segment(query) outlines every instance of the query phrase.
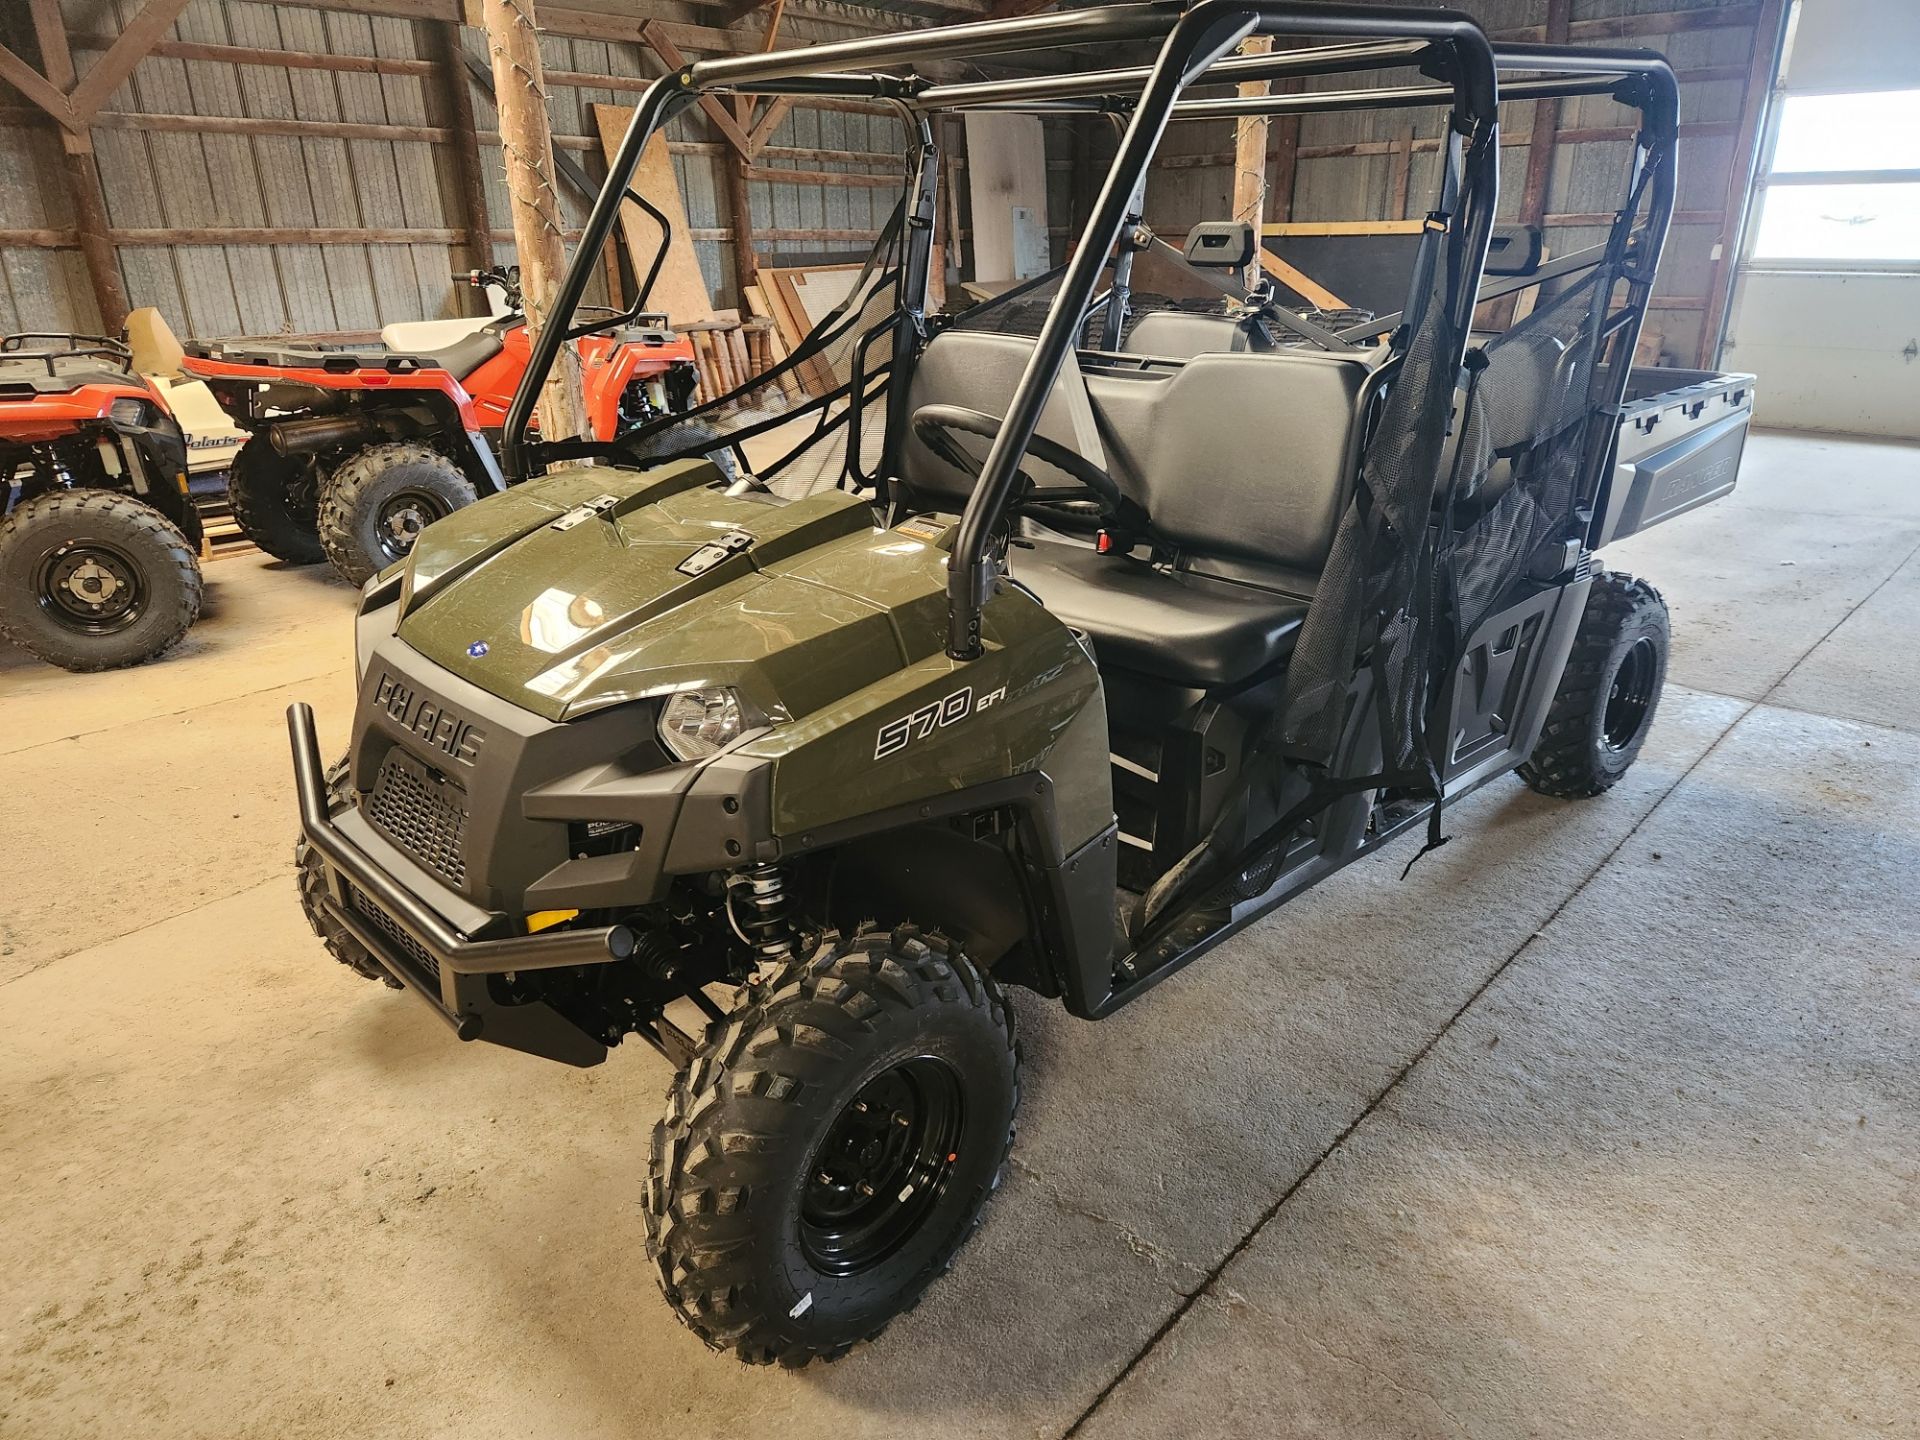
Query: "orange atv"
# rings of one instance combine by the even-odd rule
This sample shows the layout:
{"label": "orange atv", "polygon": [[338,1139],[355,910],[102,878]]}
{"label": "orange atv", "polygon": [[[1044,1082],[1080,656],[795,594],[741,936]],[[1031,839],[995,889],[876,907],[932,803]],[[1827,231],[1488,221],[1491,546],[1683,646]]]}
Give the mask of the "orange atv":
{"label": "orange atv", "polygon": [[0,633],[45,661],[75,671],[105,670],[153,659],[179,641],[199,615],[204,590],[197,554],[202,529],[188,494],[187,453],[182,433],[159,392],[133,370],[128,348],[104,337],[38,332],[0,338],[0,577]]}
{"label": "orange atv", "polygon": [[[389,324],[376,347],[251,340],[188,342],[183,366],[207,384],[238,426],[252,432],[230,471],[229,501],[238,526],[265,552],[296,565],[326,560],[355,585],[404,557],[426,525],[506,485],[491,448],[528,362],[530,348],[515,267],[455,275],[493,297],[491,317]],[[692,346],[666,328],[665,316],[638,315],[633,325],[580,341],[587,414],[594,438],[603,440],[687,407],[698,385]]]}

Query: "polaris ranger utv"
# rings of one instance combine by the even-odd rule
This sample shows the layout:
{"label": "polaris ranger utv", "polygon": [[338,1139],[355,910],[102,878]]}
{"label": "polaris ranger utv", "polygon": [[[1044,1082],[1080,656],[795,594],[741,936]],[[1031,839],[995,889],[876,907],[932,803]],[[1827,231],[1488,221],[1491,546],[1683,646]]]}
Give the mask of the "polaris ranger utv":
{"label": "polaris ranger utv", "polygon": [[[456,1034],[583,1066],[633,1034],[676,1064],[645,1190],[646,1247],[668,1301],[704,1342],[756,1362],[834,1358],[912,1305],[970,1234],[1008,1156],[1020,1086],[1009,985],[1099,1019],[1339,868],[1423,824],[1434,842],[1444,806],[1512,770],[1551,795],[1597,795],[1631,765],[1657,711],[1669,626],[1657,591],[1599,566],[1598,547],[1732,488],[1751,398],[1746,379],[1628,373],[1674,202],[1675,78],[1656,54],[1496,45],[1454,12],[1260,0],[1102,7],[691,64],[646,92],[518,393],[503,439],[510,474],[545,474],[440,521],[366,590],[358,626],[359,697],[349,756],[325,770],[306,706],[288,712],[304,832],[296,853],[306,913],[339,961],[416,993]],[[703,94],[855,95],[894,104],[908,134],[906,193],[847,300],[779,370],[693,411],[677,456],[671,419],[612,440],[529,440],[529,416],[648,137]],[[1257,293],[1225,314],[1128,317],[1143,179],[1165,126],[1192,118],[1435,105],[1448,117],[1406,309],[1332,330]],[[923,313],[939,165],[931,116],[970,107],[1115,114],[1124,125],[1112,168],[1035,337],[996,330],[992,303],[950,322]],[[1623,205],[1603,245],[1491,279],[1501,99],[1609,94],[1642,114]],[[1124,41],[1152,42],[1151,66],[966,84],[929,83],[914,63]],[[758,480],[791,479],[801,455],[833,454],[838,484],[797,496],[721,483],[707,431],[797,440]],[[1474,333],[1477,305],[1534,286],[1539,303],[1505,333]],[[1215,224],[1188,239],[1193,259],[1245,262],[1257,237]],[[1234,81],[1312,77],[1313,88],[1261,98],[1189,96]],[[1323,88],[1324,78],[1404,67],[1422,78],[1372,89]],[[1300,48],[1232,57],[1253,33],[1296,37]]]}

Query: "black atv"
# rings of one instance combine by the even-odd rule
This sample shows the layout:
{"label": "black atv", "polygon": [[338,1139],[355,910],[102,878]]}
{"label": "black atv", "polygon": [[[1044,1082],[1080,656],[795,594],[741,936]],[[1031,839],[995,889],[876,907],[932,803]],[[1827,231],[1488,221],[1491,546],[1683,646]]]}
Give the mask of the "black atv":
{"label": "black atv", "polygon": [[[306,706],[289,712],[304,832],[297,853],[306,913],[338,960],[413,991],[456,1034],[583,1066],[633,1034],[676,1066],[643,1193],[646,1248],[670,1305],[705,1342],[759,1362],[833,1358],[913,1304],[965,1242],[1003,1170],[1020,1091],[1009,985],[1100,1019],[1327,876],[1412,830],[1441,840],[1448,806],[1514,772],[1550,795],[1599,795],[1632,764],[1657,716],[1669,618],[1653,587],[1602,567],[1597,549],[1732,489],[1751,406],[1750,378],[1630,371],[1674,203],[1676,81],[1657,54],[1494,44],[1454,12],[1266,0],[1201,0],[1188,6],[1118,5],[690,64],[646,93],[504,428],[506,471],[535,478],[425,531],[407,563],[367,589],[358,623],[359,696],[348,757],[327,771]],[[607,441],[534,441],[527,422],[649,137],[702,94],[797,93],[889,98],[907,115],[905,195],[842,302],[780,368],[689,413]],[[1221,314],[1129,315],[1144,177],[1170,121],[1418,105],[1448,117],[1402,311],[1357,317],[1291,311],[1264,289]],[[944,324],[924,311],[940,167],[934,116],[972,108],[1111,111],[1127,118],[1116,160],[1067,266],[999,297],[1007,307],[1049,294],[1038,335],[1007,332],[995,301]],[[1528,245],[1493,272],[1501,99],[1607,95],[1641,113],[1623,201],[1602,244],[1547,262]],[[1159,46],[1152,66],[951,85],[918,77],[919,62],[1144,40]],[[727,486],[704,450],[777,430],[794,448],[758,467],[764,481],[826,454],[842,484],[793,499]],[[1406,68],[1430,83],[1190,100],[1188,87]],[[1196,227],[1186,259],[1245,270],[1259,237],[1232,224]],[[1482,302],[1533,289],[1538,303],[1503,333],[1472,330]],[[1258,32],[1298,36],[1304,47],[1232,58]]]}
{"label": "black atv", "polygon": [[0,589],[0,633],[40,658],[72,671],[93,671],[132,665],[157,657],[181,639],[199,615],[204,591],[197,555],[202,526],[189,497],[185,441],[162,396],[132,368],[130,352],[121,342],[102,337],[36,332],[0,338]]}

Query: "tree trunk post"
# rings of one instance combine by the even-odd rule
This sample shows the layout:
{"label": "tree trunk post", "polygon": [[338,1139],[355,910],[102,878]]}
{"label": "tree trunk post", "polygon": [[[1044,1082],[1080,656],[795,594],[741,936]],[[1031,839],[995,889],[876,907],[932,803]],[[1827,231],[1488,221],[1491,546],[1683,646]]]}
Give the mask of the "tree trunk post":
{"label": "tree trunk post", "polygon": [[[1236,119],[1235,171],[1232,214],[1234,219],[1250,223],[1254,229],[1256,252],[1261,245],[1261,231],[1266,206],[1267,174],[1268,116],[1250,115]],[[1250,55],[1271,53],[1272,37],[1254,36],[1243,42],[1239,54]],[[1267,81],[1248,81],[1239,84],[1238,93],[1243,99],[1265,96],[1269,89]],[[1250,289],[1263,274],[1256,254],[1242,278],[1242,283]]]}
{"label": "tree trunk post", "polygon": [[[533,0],[482,0],[482,15],[492,67],[502,146],[527,323],[535,334],[548,322],[550,309],[566,269],[563,219],[555,178],[553,151]],[[577,350],[570,344],[562,346],[539,402],[541,436],[548,441],[588,434]]]}

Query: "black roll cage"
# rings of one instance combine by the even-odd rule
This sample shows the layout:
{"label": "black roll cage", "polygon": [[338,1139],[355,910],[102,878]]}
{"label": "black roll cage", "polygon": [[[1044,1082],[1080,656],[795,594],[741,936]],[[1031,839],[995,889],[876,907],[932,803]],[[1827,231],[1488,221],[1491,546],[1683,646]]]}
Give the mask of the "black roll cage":
{"label": "black roll cage", "polygon": [[[973,109],[1047,113],[1110,113],[1125,119],[1122,138],[962,518],[948,569],[948,655],[961,661],[981,654],[981,613],[994,585],[993,540],[1050,391],[1089,310],[1102,271],[1121,238],[1166,124],[1233,116],[1447,105],[1451,116],[1445,147],[1447,193],[1458,196],[1454,214],[1443,217],[1446,266],[1475,282],[1455,287],[1453,326],[1464,362],[1474,307],[1492,294],[1481,287],[1499,196],[1498,102],[1604,93],[1642,112],[1628,202],[1608,243],[1553,264],[1558,275],[1614,259],[1630,290],[1607,328],[1632,353],[1673,209],[1678,97],[1673,70],[1658,52],[1493,43],[1471,18],[1452,10],[1327,4],[1317,0],[1160,0],[934,28],[791,50],[699,60],[657,80],[645,91],[615,156],[510,408],[502,439],[503,470],[513,480],[530,472],[527,427],[562,342],[622,323],[572,324],[625,199],[645,146],[672,118],[706,94],[815,95],[894,102],[910,120],[919,150],[910,183],[916,223],[909,223],[900,323],[920,330],[924,311],[933,181],[928,113]],[[1144,40],[1161,42],[1151,66],[949,85],[865,68]],[[1437,81],[1431,86],[1187,99],[1188,89],[1235,83],[1410,67]],[[1251,35],[1283,35],[1342,43],[1238,57],[1229,53]],[[1634,209],[1645,203],[1644,251],[1627,254]],[[1609,377],[1610,405],[1623,399],[1630,366],[1616,363]],[[1401,317],[1339,331],[1342,341],[1379,335]],[[889,410],[905,396],[904,376],[895,375]],[[1495,290],[1506,293],[1546,278],[1538,274]],[[1501,83],[1500,71],[1532,74]]]}

